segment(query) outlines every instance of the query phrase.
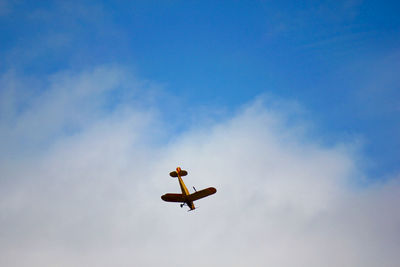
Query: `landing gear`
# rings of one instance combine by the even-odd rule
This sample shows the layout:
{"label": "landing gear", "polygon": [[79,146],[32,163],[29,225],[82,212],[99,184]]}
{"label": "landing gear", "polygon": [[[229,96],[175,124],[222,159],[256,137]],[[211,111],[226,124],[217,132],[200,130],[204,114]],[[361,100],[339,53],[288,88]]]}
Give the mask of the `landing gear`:
{"label": "landing gear", "polygon": [[186,203],[181,203],[183,204],[180,204],[181,209],[185,204]]}

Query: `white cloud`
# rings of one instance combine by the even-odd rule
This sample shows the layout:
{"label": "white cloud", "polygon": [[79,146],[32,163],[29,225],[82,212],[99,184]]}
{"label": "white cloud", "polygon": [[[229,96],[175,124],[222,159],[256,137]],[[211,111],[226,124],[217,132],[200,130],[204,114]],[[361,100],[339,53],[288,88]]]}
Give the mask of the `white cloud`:
{"label": "white cloud", "polygon": [[[77,74],[63,73],[50,78],[45,91],[31,100],[22,112],[11,112],[8,120],[2,120],[1,130],[12,126],[2,143],[9,151],[16,150],[14,158],[8,158],[4,152],[0,164],[0,266],[159,266],[181,266],[189,264],[193,266],[353,266],[395,266],[399,261],[398,251],[400,242],[399,228],[400,214],[396,206],[400,199],[399,179],[363,188],[355,188],[352,184],[354,179],[363,175],[358,167],[358,156],[353,144],[342,144],[326,147],[308,135],[304,121],[290,121],[287,112],[258,101],[245,107],[230,118],[204,127],[200,125],[173,138],[167,143],[158,141],[160,131],[167,130],[172,136],[170,122],[161,120],[156,105],[145,106],[146,99],[140,96],[146,91],[147,85],[132,78],[126,79],[129,73],[118,68],[103,67]],[[166,192],[179,192],[178,183],[167,175],[178,164],[190,172],[185,181],[188,186],[195,185],[197,189],[214,185],[218,190],[217,194],[197,202],[198,210],[188,213],[176,204],[163,202],[159,196]],[[18,143],[22,140],[35,144],[31,154],[26,156]],[[122,93],[130,97],[114,99],[113,108],[103,108],[110,103],[109,97]],[[64,133],[70,125],[77,125],[77,131]],[[10,90],[4,85],[3,95]],[[51,142],[42,144],[49,137]],[[9,106],[3,110],[16,109]]]}

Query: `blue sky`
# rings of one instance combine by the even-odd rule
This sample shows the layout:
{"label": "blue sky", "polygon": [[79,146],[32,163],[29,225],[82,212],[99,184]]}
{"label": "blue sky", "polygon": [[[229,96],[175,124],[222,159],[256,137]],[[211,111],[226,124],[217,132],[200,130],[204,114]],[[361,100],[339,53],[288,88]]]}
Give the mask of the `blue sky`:
{"label": "blue sky", "polygon": [[27,1],[2,1],[0,54],[2,58],[0,67],[3,72],[11,69],[29,76],[39,77],[67,69],[75,70],[100,64],[121,64],[131,69],[141,78],[163,84],[166,91],[188,104],[175,107],[183,112],[201,107],[223,108],[230,112],[264,94],[299,102],[315,123],[315,129],[325,142],[330,143],[340,140],[362,139],[362,149],[371,163],[368,168],[372,176],[383,176],[397,172],[400,164],[399,80],[397,73],[399,68],[400,20],[398,16],[399,6],[396,1],[314,1],[308,2],[286,1],[183,1],[120,1],[111,3],[95,1],[60,3],[49,1],[38,3]]}
{"label": "blue sky", "polygon": [[[399,4],[395,1],[172,1],[0,1],[0,266],[179,266],[183,262],[190,262],[192,266],[343,266],[354,267],[397,266],[399,261],[400,141],[400,31]],[[190,192],[193,185],[198,189],[215,186],[217,194],[196,202],[197,211],[189,213],[175,204],[163,202],[159,197],[166,192],[178,192],[179,186],[167,174],[179,165],[189,172],[185,180]],[[172,241],[186,247],[165,246]]]}

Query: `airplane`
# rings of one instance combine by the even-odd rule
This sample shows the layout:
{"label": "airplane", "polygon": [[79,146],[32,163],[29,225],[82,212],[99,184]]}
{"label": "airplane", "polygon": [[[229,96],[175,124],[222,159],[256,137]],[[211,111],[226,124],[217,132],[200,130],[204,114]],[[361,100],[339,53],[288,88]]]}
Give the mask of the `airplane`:
{"label": "airplane", "polygon": [[195,206],[193,202],[197,200],[208,196],[213,194],[217,191],[214,187],[210,187],[199,191],[197,191],[194,186],[193,188],[195,191],[194,193],[190,194],[182,179],[182,176],[186,176],[188,174],[187,171],[183,170],[179,167],[178,168],[177,166],[176,171],[171,172],[170,175],[172,177],[176,177],[178,178],[182,194],[176,193],[168,193],[161,196],[161,199],[168,202],[181,202],[180,206],[181,208],[185,205],[186,205],[191,209],[187,211],[195,210]]}

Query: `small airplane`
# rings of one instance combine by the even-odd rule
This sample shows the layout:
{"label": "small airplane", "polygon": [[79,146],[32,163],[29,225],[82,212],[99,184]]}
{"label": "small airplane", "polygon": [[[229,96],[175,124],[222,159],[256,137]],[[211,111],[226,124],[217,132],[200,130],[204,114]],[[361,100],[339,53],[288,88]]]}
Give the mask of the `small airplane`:
{"label": "small airplane", "polygon": [[213,194],[217,191],[214,187],[210,187],[199,191],[197,191],[194,186],[195,193],[190,194],[181,177],[188,175],[187,171],[183,170],[179,167],[178,168],[177,166],[176,171],[171,172],[170,175],[172,177],[176,177],[178,178],[182,194],[174,193],[168,193],[161,196],[161,199],[168,202],[181,202],[180,206],[181,208],[185,205],[186,205],[191,209],[188,211],[194,210],[195,208],[193,201],[206,197]]}

